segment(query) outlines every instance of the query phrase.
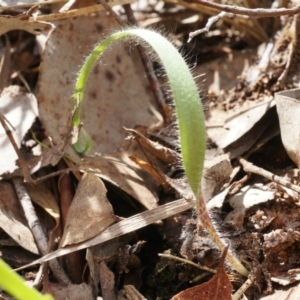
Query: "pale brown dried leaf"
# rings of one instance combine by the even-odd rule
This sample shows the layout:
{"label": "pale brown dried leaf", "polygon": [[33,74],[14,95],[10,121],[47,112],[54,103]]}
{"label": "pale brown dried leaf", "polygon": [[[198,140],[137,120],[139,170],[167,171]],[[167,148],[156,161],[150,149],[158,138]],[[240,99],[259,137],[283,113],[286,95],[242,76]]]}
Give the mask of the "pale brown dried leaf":
{"label": "pale brown dried leaf", "polygon": [[104,261],[103,260],[100,264],[100,271],[99,269],[100,275],[100,282],[102,295],[103,299],[108,299],[115,300],[116,298],[116,294],[115,296],[114,289],[115,283],[114,276],[113,272],[109,269]]}
{"label": "pale brown dried leaf", "polygon": [[50,190],[48,189],[44,183],[40,183],[39,185],[34,186],[27,184],[26,183],[26,188],[31,199],[33,201],[40,206],[46,211],[55,219],[57,225],[59,223],[60,217],[60,211],[58,205],[54,196]]}
{"label": "pale brown dried leaf", "polygon": [[65,299],[80,300],[84,299],[87,300],[93,300],[95,299],[93,293],[92,287],[88,285],[85,283],[79,284],[81,285],[72,284],[66,285],[48,282],[46,287],[43,291],[44,293],[48,293],[52,295],[53,296],[55,300],[67,300]]}
{"label": "pale brown dried leaf", "polygon": [[251,186],[248,185],[243,187],[239,192],[234,195],[229,199],[229,203],[233,209],[226,217],[224,221],[225,223],[230,224],[235,227],[239,230],[243,229],[244,218],[247,210],[255,205],[269,201],[274,199],[276,192],[268,190],[268,188],[263,186],[263,184],[255,184]]}
{"label": "pale brown dried leaf", "polygon": [[35,243],[34,238],[29,228],[19,201],[16,196],[15,192],[13,188],[10,183],[4,182],[0,182],[0,227],[17,242],[20,246],[33,253],[38,254],[39,252]]}
{"label": "pale brown dried leaf", "polygon": [[289,156],[295,163],[299,169],[300,163],[300,138],[299,123],[300,101],[299,103],[300,89],[298,88],[296,89],[288,90],[280,92],[275,95],[276,104],[277,108],[280,125],[281,137],[283,144]]}
{"label": "pale brown dried leaf", "polygon": [[102,178],[112,183],[133,197],[145,207],[151,209],[157,206],[158,199],[157,190],[158,186],[148,173],[144,171],[132,161],[130,160],[129,155],[135,155],[145,159],[144,155],[136,141],[128,141],[122,144],[124,146],[117,151],[104,156],[97,156],[85,159],[78,165],[81,171],[93,173]]}
{"label": "pale brown dried leaf", "polygon": [[[34,95],[25,92],[21,87],[17,86],[11,86],[3,90],[0,99],[0,108],[1,112],[12,125],[16,130],[12,132],[14,138],[16,142],[19,147],[21,146],[21,142],[25,134],[31,126],[37,116],[38,116],[37,101]],[[11,173],[18,168],[16,165],[17,155],[6,134],[3,128],[0,125],[0,144],[1,150],[0,171],[0,175],[6,173]]]}
{"label": "pale brown dried leaf", "polygon": [[73,201],[69,209],[63,235],[61,242],[61,247],[65,247],[65,246],[79,243],[94,237],[103,231],[110,225],[115,222],[117,218],[113,213],[112,207],[106,197],[106,193],[107,191],[101,179],[100,180],[96,175],[85,173],[78,185]]}

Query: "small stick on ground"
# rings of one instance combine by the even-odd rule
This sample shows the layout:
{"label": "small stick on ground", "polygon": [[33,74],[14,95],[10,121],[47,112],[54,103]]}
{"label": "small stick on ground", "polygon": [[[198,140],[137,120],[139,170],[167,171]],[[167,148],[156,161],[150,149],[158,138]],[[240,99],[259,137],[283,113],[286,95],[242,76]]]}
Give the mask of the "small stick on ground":
{"label": "small stick on ground", "polygon": [[213,16],[209,18],[205,27],[201,29],[189,33],[189,38],[187,42],[189,43],[194,37],[204,32],[207,33],[208,33],[212,25],[221,19],[225,17],[229,17],[230,18],[234,17],[234,14],[230,13],[228,13],[223,11],[217,15]]}
{"label": "small stick on ground", "polygon": [[215,274],[216,272],[216,270],[203,266],[199,264],[194,263],[188,260],[175,256],[168,254],[159,253],[158,256],[165,258],[166,258],[179,261],[183,263],[188,264],[199,269]]}
{"label": "small stick on ground", "polygon": [[212,1],[204,0],[182,0],[188,3],[194,3],[209,7],[220,11],[231,13],[238,15],[244,15],[257,18],[274,17],[282,16],[286,15],[294,15],[300,12],[300,4],[297,5],[292,8],[283,8],[273,9],[271,8],[267,9],[261,8],[251,9],[243,7],[221,4]]}
{"label": "small stick on ground", "polygon": [[[14,178],[13,181],[14,186],[22,207],[30,229],[34,237],[38,247],[42,254],[45,255],[49,253],[49,251],[46,237],[37,216],[31,200],[28,194],[23,182],[21,178]],[[71,283],[70,279],[68,277],[57,261],[57,259],[49,261],[49,265],[53,273],[59,282],[67,285]]]}
{"label": "small stick on ground", "polygon": [[253,284],[256,278],[254,272],[251,272],[248,278],[240,288],[236,291],[232,297],[232,300],[240,300],[244,294]]}
{"label": "small stick on ground", "polygon": [[300,187],[283,178],[272,173],[262,168],[258,167],[247,161],[243,158],[238,159],[243,168],[246,173],[253,173],[264,177],[274,182],[290,189],[300,194]]}

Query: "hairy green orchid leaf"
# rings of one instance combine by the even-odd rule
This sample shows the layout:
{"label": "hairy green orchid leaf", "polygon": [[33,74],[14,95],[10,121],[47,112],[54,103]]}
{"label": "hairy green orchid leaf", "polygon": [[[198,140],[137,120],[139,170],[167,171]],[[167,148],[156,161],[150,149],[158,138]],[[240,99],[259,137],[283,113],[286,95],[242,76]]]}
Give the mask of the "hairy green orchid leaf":
{"label": "hairy green orchid leaf", "polygon": [[[122,39],[131,37],[139,40],[148,45],[161,61],[166,73],[171,91],[175,104],[179,130],[179,135],[183,164],[187,179],[197,201],[197,209],[200,220],[214,241],[222,251],[225,247],[211,221],[207,211],[205,202],[202,198],[200,189],[206,146],[205,120],[201,102],[196,84],[190,71],[184,60],[176,48],[170,42],[157,32],[147,29],[135,28],[122,30],[113,34],[100,43],[87,58],[80,72],[76,84],[73,102],[75,112],[73,118],[73,124],[75,128],[81,125],[80,111],[86,85],[89,76],[98,59],[109,46],[115,41]],[[247,276],[249,272],[232,253],[228,251],[227,258],[233,267],[243,275]],[[90,143],[87,137],[82,136],[76,144],[78,150],[84,151]]]}
{"label": "hairy green orchid leaf", "polygon": [[196,197],[198,197],[203,167],[205,151],[205,127],[203,110],[197,87],[192,75],[186,63],[176,48],[166,39],[158,33],[145,29],[127,29],[111,35],[98,45],[88,57],[80,72],[77,80],[74,98],[74,107],[78,106],[73,118],[73,122],[74,126],[80,126],[80,105],[83,99],[84,92],[88,77],[97,60],[110,45],[114,41],[131,36],[135,37],[149,45],[159,58],[165,69],[169,82],[173,98],[175,102],[178,121],[181,148],[184,168],[191,188]]}

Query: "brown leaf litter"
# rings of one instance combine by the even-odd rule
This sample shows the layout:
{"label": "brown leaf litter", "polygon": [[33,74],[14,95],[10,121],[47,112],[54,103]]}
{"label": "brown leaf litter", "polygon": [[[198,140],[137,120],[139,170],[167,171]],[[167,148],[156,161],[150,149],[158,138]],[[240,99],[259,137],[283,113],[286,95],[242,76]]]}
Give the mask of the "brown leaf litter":
{"label": "brown leaf litter", "polygon": [[[109,51],[95,68],[88,84],[83,112],[83,125],[92,137],[93,147],[88,155],[81,157],[70,147],[71,117],[73,86],[78,68],[95,43],[111,32],[106,29],[118,28],[117,23],[110,14],[96,13],[71,19],[72,11],[61,14],[51,6],[49,17],[67,18],[53,22],[56,28],[48,38],[40,67],[26,46],[26,39],[19,35],[16,43],[14,29],[22,29],[31,32],[48,29],[50,25],[32,21],[26,13],[15,17],[3,15],[8,38],[5,48],[25,49],[15,65],[18,70],[13,70],[11,64],[1,70],[7,79],[0,84],[7,85],[0,99],[9,96],[2,112],[18,131],[12,134],[20,148],[23,144],[21,155],[31,171],[41,177],[57,170],[57,161],[62,174],[66,162],[69,167],[69,188],[60,183],[61,179],[50,179],[41,186],[28,186],[28,194],[41,207],[35,206],[41,225],[49,235],[49,249],[59,244],[64,246],[49,254],[48,259],[87,248],[88,268],[80,272],[75,286],[57,282],[62,277],[53,271],[56,278],[44,276],[44,291],[52,293],[58,299],[92,299],[94,293],[108,299],[190,299],[196,297],[214,299],[230,299],[232,293],[239,289],[233,297],[245,295],[250,299],[258,299],[261,295],[273,292],[279,296],[283,287],[287,287],[291,295],[296,294],[299,280],[299,177],[298,128],[297,124],[298,90],[283,92],[274,97],[274,92],[298,87],[298,56],[299,16],[283,18],[284,25],[273,41],[269,40],[266,28],[280,28],[276,19],[257,20],[238,18],[227,18],[204,36],[198,36],[193,47],[183,44],[181,38],[196,27],[200,27],[205,15],[195,18],[201,6],[183,3],[192,10],[162,4],[160,16],[157,7],[145,6],[152,13],[138,12],[142,23],[179,24],[173,36],[174,42],[187,52],[191,51],[207,64],[198,66],[194,73],[211,70],[207,85],[201,81],[203,93],[208,95],[205,101],[208,132],[208,151],[203,183],[212,218],[225,242],[231,246],[246,267],[252,271],[248,281],[232,271],[211,240],[191,210],[195,204],[188,198],[191,194],[183,177],[172,118],[163,120],[135,49],[120,44]],[[7,249],[17,244],[36,254],[38,250],[28,226],[31,220],[25,219],[11,185],[3,180],[0,221],[0,242],[1,256],[17,267],[34,259],[29,254],[23,259],[8,255]],[[15,164],[16,159],[3,131],[1,137],[2,149],[1,174],[7,173],[7,180],[23,173]],[[257,54],[252,50],[239,56],[236,49],[245,47],[246,42],[252,44],[267,41]],[[66,219],[59,214],[63,209],[63,194],[68,192],[72,200]],[[207,267],[200,271],[192,265],[170,259],[174,254]],[[28,123],[26,103],[35,100],[34,93],[37,97],[39,112],[29,108],[30,116]],[[35,73],[39,66],[38,92],[35,81],[25,82],[30,74]],[[80,265],[80,257],[68,256],[64,264]],[[38,114],[44,129],[29,128]],[[169,259],[156,257],[159,252],[170,254]],[[244,37],[236,30],[247,29]],[[22,96],[22,104],[12,102]],[[27,88],[10,86],[11,82]],[[162,85],[163,94],[167,95],[167,89]],[[132,138],[124,142],[128,132]],[[213,15],[214,11],[207,9],[206,13]],[[210,269],[218,273],[213,278]],[[164,120],[166,128],[160,127]]]}

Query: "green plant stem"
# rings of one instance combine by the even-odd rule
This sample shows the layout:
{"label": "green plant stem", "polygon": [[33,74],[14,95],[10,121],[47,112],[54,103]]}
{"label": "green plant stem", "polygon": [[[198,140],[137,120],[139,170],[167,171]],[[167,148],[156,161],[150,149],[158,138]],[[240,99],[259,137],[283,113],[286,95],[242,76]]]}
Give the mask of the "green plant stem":
{"label": "green plant stem", "polygon": [[[73,123],[75,127],[80,126],[80,111],[85,88],[89,75],[97,60],[110,45],[112,42],[132,36],[148,44],[157,55],[164,67],[168,78],[170,87],[175,104],[178,121],[180,143],[184,169],[191,188],[197,200],[196,204],[199,217],[203,225],[222,252],[225,247],[218,235],[211,221],[204,202],[201,196],[201,191],[200,186],[202,175],[206,145],[205,120],[201,102],[196,84],[190,71],[187,65],[180,54],[174,46],[161,35],[153,31],[145,29],[138,28],[136,29],[126,29],[113,34],[97,45],[90,55],[89,55],[80,71],[76,84],[73,103],[75,111],[73,119]],[[235,269],[244,276],[248,276],[248,272],[238,259],[228,250],[228,260]]]}
{"label": "green plant stem", "polygon": [[[206,207],[206,204],[200,192],[198,199],[197,211],[198,213],[199,218],[202,224],[208,232],[212,239],[222,252],[228,246],[224,244],[220,238],[212,222]],[[226,258],[232,266],[233,267],[241,274],[246,277],[249,275],[249,271],[245,268],[237,258],[231,251],[229,248],[227,254]]]}

